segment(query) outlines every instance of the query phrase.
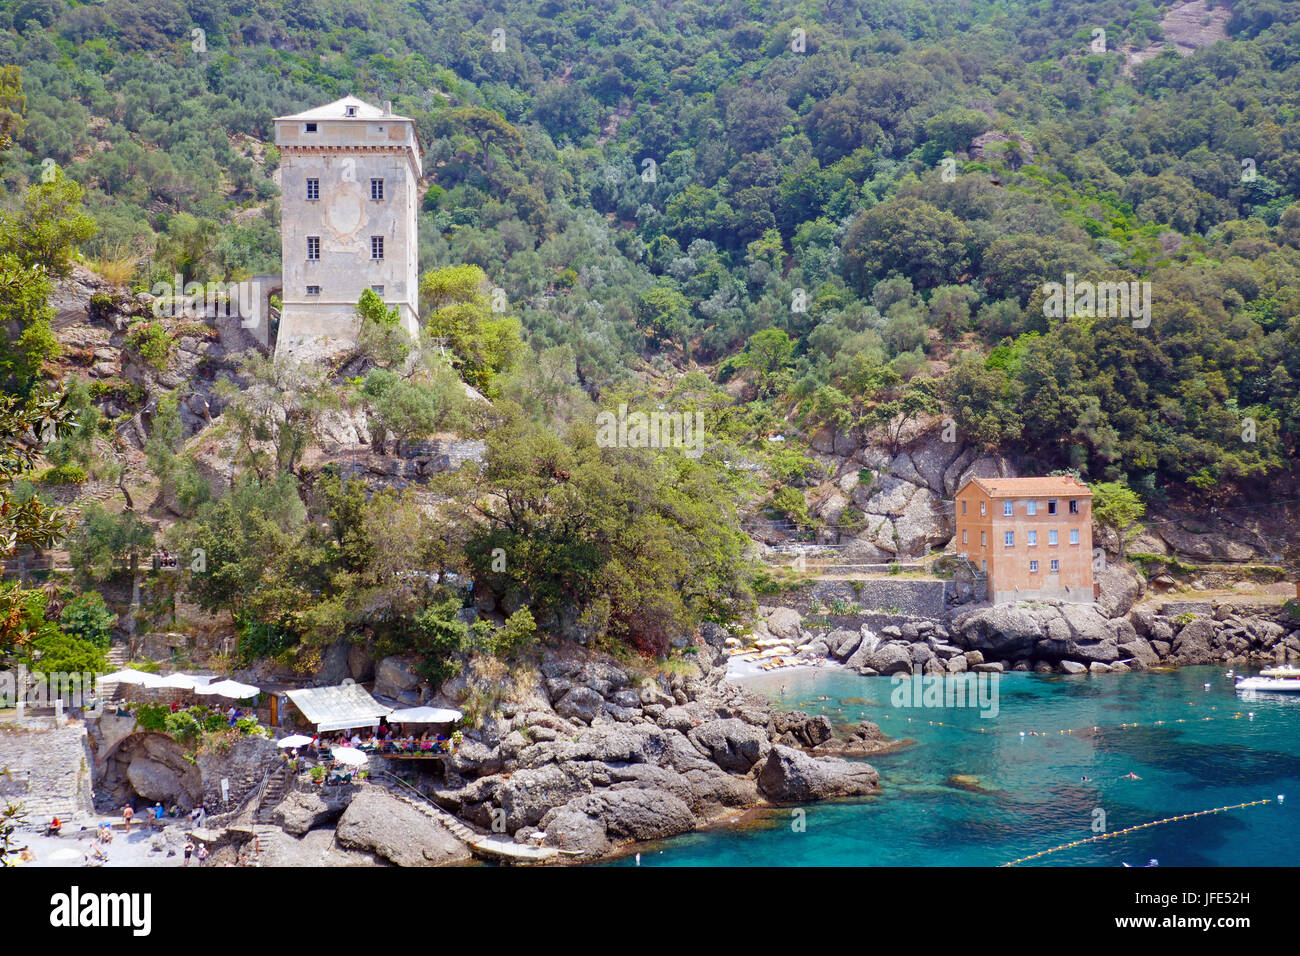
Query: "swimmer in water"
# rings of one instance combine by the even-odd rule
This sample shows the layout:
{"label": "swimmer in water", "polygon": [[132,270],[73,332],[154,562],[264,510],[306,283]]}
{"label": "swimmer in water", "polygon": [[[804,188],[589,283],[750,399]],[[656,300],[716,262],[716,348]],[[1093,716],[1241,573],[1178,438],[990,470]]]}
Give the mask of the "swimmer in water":
{"label": "swimmer in water", "polygon": [[1081,782],[1088,783],[1086,782],[1091,782],[1091,778],[1085,775],[1081,776]]}
{"label": "swimmer in water", "polygon": [[1129,774],[1123,775],[1122,779],[1138,780],[1142,779],[1141,777],[1132,772],[1127,773]]}

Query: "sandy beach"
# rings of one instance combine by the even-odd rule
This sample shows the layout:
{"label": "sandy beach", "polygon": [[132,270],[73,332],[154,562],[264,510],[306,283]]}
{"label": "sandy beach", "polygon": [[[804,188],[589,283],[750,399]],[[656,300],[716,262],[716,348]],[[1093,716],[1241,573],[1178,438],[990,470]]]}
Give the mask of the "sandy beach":
{"label": "sandy beach", "polygon": [[[31,833],[14,834],[16,847],[28,847],[36,857],[32,861],[18,862],[21,867],[84,867],[84,856],[92,847],[92,832],[102,821],[115,823],[112,843],[105,848],[109,859],[100,865],[108,868],[181,866],[184,860],[182,847],[168,843],[163,850],[157,851],[152,849],[154,840],[162,832],[139,823],[133,824],[129,835],[122,830],[120,818],[97,817],[92,821],[74,824],[68,823],[59,837],[52,837]],[[181,824],[181,820],[169,819],[165,823],[171,825]],[[192,859],[191,866],[198,865]]]}

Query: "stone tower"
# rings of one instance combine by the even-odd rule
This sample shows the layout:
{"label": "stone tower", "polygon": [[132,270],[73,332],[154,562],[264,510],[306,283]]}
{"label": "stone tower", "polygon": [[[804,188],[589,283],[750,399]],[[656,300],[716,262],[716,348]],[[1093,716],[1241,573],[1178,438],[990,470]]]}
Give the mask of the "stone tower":
{"label": "stone tower", "polygon": [[275,118],[275,142],[280,152],[280,182],[282,198],[282,308],[275,353],[307,359],[336,355],[354,345],[359,327],[355,306],[366,287],[376,290],[390,308],[398,307],[403,325],[413,337],[418,331],[418,187],[423,155],[413,119],[392,114],[390,103],[381,109],[350,96],[303,113]]}

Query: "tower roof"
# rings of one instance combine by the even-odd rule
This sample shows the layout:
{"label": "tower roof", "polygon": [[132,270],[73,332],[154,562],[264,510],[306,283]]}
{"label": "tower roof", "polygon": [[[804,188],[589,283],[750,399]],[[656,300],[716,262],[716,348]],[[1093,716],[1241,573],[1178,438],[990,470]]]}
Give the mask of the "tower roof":
{"label": "tower roof", "polygon": [[[408,117],[386,113],[382,109],[350,95],[330,103],[300,113],[277,117],[276,121],[362,120],[384,119],[408,122],[414,122]],[[355,107],[355,115],[348,115],[347,107]]]}

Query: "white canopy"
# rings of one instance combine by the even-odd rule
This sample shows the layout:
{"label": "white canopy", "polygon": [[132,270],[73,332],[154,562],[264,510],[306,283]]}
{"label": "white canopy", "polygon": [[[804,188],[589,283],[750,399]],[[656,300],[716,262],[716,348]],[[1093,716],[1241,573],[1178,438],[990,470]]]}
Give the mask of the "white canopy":
{"label": "white canopy", "polygon": [[377,726],[379,717],[388,715],[391,709],[379,703],[362,687],[356,684],[344,684],[330,687],[306,688],[287,691],[287,696],[309,721],[321,732]]}
{"label": "white canopy", "polygon": [[157,686],[162,688],[195,689],[209,685],[213,678],[209,676],[190,675],[178,672],[161,678],[161,682]]}
{"label": "white canopy", "polygon": [[362,766],[368,762],[368,758],[366,753],[354,747],[335,747],[331,749],[331,754],[338,762],[352,766]]}
{"label": "white canopy", "polygon": [[128,668],[97,677],[97,683],[115,683],[137,685],[148,687],[157,687],[162,686],[162,679],[156,675]]}
{"label": "white canopy", "polygon": [[223,680],[216,683],[198,686],[194,688],[196,694],[205,695],[217,695],[238,700],[246,699],[257,695],[260,691],[258,687],[231,680]]}
{"label": "white canopy", "polygon": [[388,720],[392,722],[405,723],[452,723],[460,720],[463,716],[461,712],[453,709],[420,706],[393,711],[388,716]]}
{"label": "white canopy", "polygon": [[277,743],[277,747],[284,749],[302,747],[312,743],[312,738],[302,735],[295,734],[280,739]]}

